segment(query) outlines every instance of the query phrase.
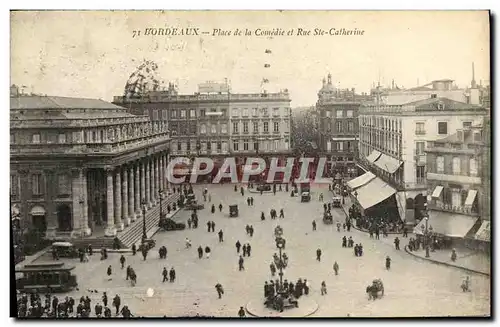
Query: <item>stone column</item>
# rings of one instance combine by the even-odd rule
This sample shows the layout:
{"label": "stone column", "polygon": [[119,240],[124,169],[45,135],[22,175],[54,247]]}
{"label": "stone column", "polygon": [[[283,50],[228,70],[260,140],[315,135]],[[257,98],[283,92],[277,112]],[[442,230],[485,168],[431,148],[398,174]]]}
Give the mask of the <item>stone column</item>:
{"label": "stone column", "polygon": [[159,203],[159,196],[158,192],[161,188],[159,181],[160,180],[159,167],[159,157],[155,157],[154,159],[155,173],[154,183],[155,193],[155,198]]}
{"label": "stone column", "polygon": [[88,211],[89,199],[87,189],[87,171],[82,169],[80,172],[81,178],[80,176],[81,184],[81,192],[83,196],[84,203],[83,204],[83,209],[81,226],[83,235],[85,236],[89,236],[93,233],[89,227],[88,215]]}
{"label": "stone column", "polygon": [[147,157],[146,160],[144,164],[145,166],[145,200],[147,204],[148,208],[151,208],[150,185],[151,185],[150,181],[150,171],[151,171],[150,167],[150,163]]}
{"label": "stone column", "polygon": [[114,224],[114,209],[115,211],[114,202],[114,194],[113,175],[114,173],[112,169],[106,170],[107,178],[107,226],[105,231],[105,235],[113,238],[116,234],[116,228]]}
{"label": "stone column", "polygon": [[122,197],[122,218],[125,226],[129,226],[130,224],[130,219],[128,210],[129,208],[129,196],[128,191],[129,193],[128,178],[128,167],[125,166],[122,175],[122,192],[123,190]]}
{"label": "stone column", "polygon": [[122,201],[121,174],[121,167],[118,167],[115,173],[115,187],[114,191],[115,199],[115,223],[117,230],[118,231],[122,231],[124,227],[124,225],[122,219]]}
{"label": "stone column", "polygon": [[140,214],[140,205],[143,194],[143,188],[141,185],[141,181],[142,171],[140,167],[142,163],[138,162],[136,163],[135,172],[135,176],[134,193],[135,197],[134,206],[135,214],[133,218],[135,221]]}
{"label": "stone column", "polygon": [[84,200],[81,188],[81,178],[80,169],[72,169],[70,176],[72,199],[72,220],[71,224],[72,226],[71,237],[77,237],[81,235],[81,219],[83,215],[83,208]]}
{"label": "stone column", "polygon": [[129,221],[135,221],[135,208],[134,203],[135,199],[134,188],[134,172],[135,168],[132,164],[128,170],[127,176],[128,180],[128,206],[129,204],[128,213],[128,217]]}
{"label": "stone column", "polygon": [[160,165],[159,163],[160,169],[159,168],[160,173],[160,187],[165,193],[166,195],[165,178],[164,160],[164,154],[162,153],[160,157]]}
{"label": "stone column", "polygon": [[142,202],[143,200],[146,201],[146,191],[147,187],[146,182],[146,163],[147,162],[143,161],[140,163],[141,167],[141,186],[140,184],[141,192],[141,197],[140,201],[138,205],[137,211],[139,215],[141,214],[142,210]]}
{"label": "stone column", "polygon": [[156,183],[157,173],[156,158],[157,157],[153,156],[151,162],[151,200],[153,204],[153,206],[156,206],[157,200],[157,181]]}

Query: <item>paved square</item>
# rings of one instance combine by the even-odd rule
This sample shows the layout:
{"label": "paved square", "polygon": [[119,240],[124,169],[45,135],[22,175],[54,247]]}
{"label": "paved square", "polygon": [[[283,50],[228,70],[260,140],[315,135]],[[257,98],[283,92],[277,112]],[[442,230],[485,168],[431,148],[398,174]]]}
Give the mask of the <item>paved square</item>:
{"label": "paved square", "polygon": [[[88,263],[81,264],[76,260],[70,260],[75,264],[80,290],[72,292],[72,296],[90,295],[93,306],[105,290],[111,298],[117,293],[136,316],[183,316],[196,314],[220,317],[236,316],[240,306],[245,306],[250,300],[263,299],[263,283],[271,278],[269,267],[273,253],[277,252],[274,241],[273,229],[278,223],[283,227],[286,240],[286,251],[289,256],[289,265],[284,277],[294,282],[300,277],[308,279],[311,286],[310,296],[319,304],[319,310],[312,316],[319,317],[428,316],[490,315],[490,281],[488,277],[472,274],[472,292],[463,293],[459,287],[466,273],[458,269],[431,264],[394,249],[392,236],[378,240],[370,239],[367,234],[351,229],[350,233],[336,231],[335,225],[324,225],[322,221],[322,204],[318,200],[319,193],[323,192],[326,200],[330,195],[327,188],[313,187],[311,203],[301,203],[298,197],[291,198],[285,191],[260,195],[245,191],[245,195],[234,192],[233,185],[209,185],[209,192],[216,207],[222,203],[224,207],[221,214],[217,207],[214,215],[210,211],[211,203],[205,202],[206,208],[199,211],[199,228],[173,232],[160,232],[155,235],[157,245],[150,253],[146,262],[142,261],[142,256],[126,254],[126,265],[131,265],[137,273],[139,283],[133,288],[125,279],[125,271],[120,269],[118,254],[110,254],[108,261],[99,261],[99,255],[94,255]],[[365,291],[366,287],[374,278],[382,278],[385,288],[385,295],[381,300],[369,301]],[[249,242],[252,246],[252,256],[245,259],[245,271],[238,271],[238,256],[234,245],[238,239],[242,243]],[[352,250],[340,247],[342,235],[351,235],[356,243],[363,243],[364,257],[355,257]],[[175,267],[177,278],[175,283],[162,283],[162,268]],[[212,253],[210,259],[198,259],[197,250],[198,245],[211,247]],[[270,220],[269,214],[270,208],[284,209],[285,219]],[[239,218],[229,218],[228,209],[229,204],[239,204]],[[164,244],[168,250],[168,260],[159,260],[157,249]],[[174,220],[186,222],[192,212],[183,209]],[[218,299],[214,286],[218,282],[223,285],[225,293],[222,299]],[[247,236],[245,229],[246,224],[252,224],[256,232],[253,237]],[[327,283],[328,295],[320,296],[320,285],[323,280]],[[334,220],[345,220],[341,209],[334,209]],[[216,224],[214,233],[208,233],[206,223],[212,219]],[[113,266],[113,279],[108,282],[106,272],[108,264]],[[391,271],[385,270],[385,258],[388,254],[392,259]],[[340,267],[340,275],[335,277],[332,267],[335,260]],[[201,192],[205,186],[196,185],[195,195],[202,201]],[[254,207],[248,207],[245,200],[249,195],[254,197]],[[321,248],[323,252],[321,262],[316,261],[316,248]],[[221,228],[224,233],[224,242],[219,244],[217,233]],[[192,242],[192,249],[186,249],[184,241],[187,236]],[[155,294],[151,297],[146,297],[147,288],[154,288]],[[312,231],[312,219],[317,222],[317,231]],[[261,210],[266,214],[266,221],[260,221]],[[98,290],[98,294],[88,292],[89,289]],[[401,248],[407,243],[406,239],[402,239]]]}

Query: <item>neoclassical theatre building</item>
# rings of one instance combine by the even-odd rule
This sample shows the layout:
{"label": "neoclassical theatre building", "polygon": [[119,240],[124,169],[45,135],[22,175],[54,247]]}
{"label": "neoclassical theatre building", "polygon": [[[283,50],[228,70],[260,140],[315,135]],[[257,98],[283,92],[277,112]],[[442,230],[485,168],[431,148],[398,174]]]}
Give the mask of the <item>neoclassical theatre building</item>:
{"label": "neoclassical theatre building", "polygon": [[150,209],[158,203],[160,191],[168,188],[166,174],[169,152],[169,132],[165,121],[151,121],[149,117],[130,114],[125,108],[101,100],[20,94],[14,85],[11,89],[10,110],[10,178],[11,204],[19,214],[21,227],[45,232],[46,238],[98,236],[112,236],[125,228],[133,221],[141,217],[143,208]]}

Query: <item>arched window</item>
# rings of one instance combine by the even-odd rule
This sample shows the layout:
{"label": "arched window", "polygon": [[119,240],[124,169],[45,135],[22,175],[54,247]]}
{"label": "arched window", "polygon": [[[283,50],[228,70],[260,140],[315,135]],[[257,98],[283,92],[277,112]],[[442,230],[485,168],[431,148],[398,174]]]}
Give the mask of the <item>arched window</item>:
{"label": "arched window", "polygon": [[470,176],[478,176],[478,167],[477,160],[474,158],[470,158],[469,163],[469,168]]}
{"label": "arched window", "polygon": [[459,157],[454,157],[452,161],[452,170],[453,174],[458,175],[461,173],[460,164],[461,164],[460,159]]}

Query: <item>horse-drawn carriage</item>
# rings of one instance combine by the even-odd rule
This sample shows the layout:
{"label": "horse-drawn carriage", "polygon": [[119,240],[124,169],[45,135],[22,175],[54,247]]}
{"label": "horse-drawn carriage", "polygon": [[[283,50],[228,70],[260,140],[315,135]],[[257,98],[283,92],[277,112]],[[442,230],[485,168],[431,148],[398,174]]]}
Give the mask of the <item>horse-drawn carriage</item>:
{"label": "horse-drawn carriage", "polygon": [[238,205],[230,205],[229,208],[229,216],[232,217],[238,217],[239,214]]}
{"label": "horse-drawn carriage", "polygon": [[326,224],[333,224],[333,217],[331,213],[329,212],[325,212],[323,215],[323,222]]}
{"label": "horse-drawn carriage", "polygon": [[374,279],[372,285],[370,285],[366,288],[366,292],[369,296],[369,300],[374,300],[378,298],[380,298],[384,296],[384,287],[382,282],[381,279]]}
{"label": "horse-drawn carriage", "polygon": [[311,198],[310,192],[302,192],[301,197],[301,202],[308,202],[312,199]]}

